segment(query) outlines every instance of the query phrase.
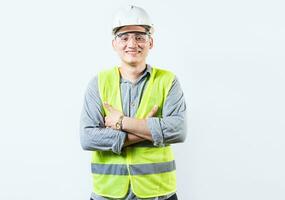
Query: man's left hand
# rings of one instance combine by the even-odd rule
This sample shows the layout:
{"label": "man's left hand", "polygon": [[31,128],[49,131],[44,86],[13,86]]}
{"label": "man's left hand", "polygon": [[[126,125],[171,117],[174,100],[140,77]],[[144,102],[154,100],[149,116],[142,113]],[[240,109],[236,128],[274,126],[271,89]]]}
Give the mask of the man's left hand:
{"label": "man's left hand", "polygon": [[109,113],[105,118],[105,126],[108,127],[113,128],[111,129],[116,129],[116,124],[119,120],[120,116],[124,115],[123,114],[123,113],[116,109],[111,106],[111,105],[106,102],[103,104],[105,108],[109,111]]}

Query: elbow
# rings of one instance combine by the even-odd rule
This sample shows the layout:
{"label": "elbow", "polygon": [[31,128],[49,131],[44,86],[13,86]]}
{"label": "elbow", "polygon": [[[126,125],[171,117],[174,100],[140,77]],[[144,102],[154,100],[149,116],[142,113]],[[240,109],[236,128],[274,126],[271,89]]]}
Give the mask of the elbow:
{"label": "elbow", "polygon": [[183,124],[182,128],[180,130],[179,132],[178,130],[179,134],[177,136],[177,143],[181,143],[185,142],[186,138],[187,132],[186,124]]}
{"label": "elbow", "polygon": [[177,143],[181,143],[185,142],[186,138],[186,134],[184,131],[183,133],[179,134],[177,138]]}
{"label": "elbow", "polygon": [[179,134],[177,136],[178,143],[182,143],[185,142],[187,133],[187,125],[185,120],[181,120],[181,123],[179,127],[180,127],[178,132]]}
{"label": "elbow", "polygon": [[89,150],[89,147],[87,143],[85,142],[87,141],[82,141],[81,139],[81,146],[83,150]]}
{"label": "elbow", "polygon": [[80,142],[82,149],[87,151],[90,150],[91,150],[90,147],[90,142],[85,136],[84,138],[84,134],[81,134],[80,138]]}
{"label": "elbow", "polygon": [[182,143],[185,142],[186,138],[186,129],[183,128],[183,129],[176,130],[172,132],[170,131],[169,133],[165,134],[166,138],[165,136],[165,143],[168,144]]}
{"label": "elbow", "polygon": [[175,143],[184,143],[186,139],[187,131],[186,126],[184,123],[183,126],[181,126],[173,132],[175,132],[175,134],[173,134],[172,142]]}
{"label": "elbow", "polygon": [[181,143],[185,142],[186,138],[186,134],[184,132],[180,132],[176,134],[170,133],[168,137],[165,137],[165,139],[164,143],[167,144],[172,144]]}

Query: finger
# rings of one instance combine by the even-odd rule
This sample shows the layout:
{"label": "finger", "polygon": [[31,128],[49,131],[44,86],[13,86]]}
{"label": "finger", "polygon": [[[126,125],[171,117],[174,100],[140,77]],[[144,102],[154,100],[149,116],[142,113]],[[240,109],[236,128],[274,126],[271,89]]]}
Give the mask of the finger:
{"label": "finger", "polygon": [[151,111],[148,113],[147,118],[155,116],[155,115],[158,110],[158,106],[156,105],[154,105]]}
{"label": "finger", "polygon": [[110,105],[106,102],[103,103],[103,104],[106,109],[111,112],[112,110],[112,106]]}
{"label": "finger", "polygon": [[104,127],[110,127],[108,118],[107,117],[103,118],[106,119],[103,121],[105,121],[104,125],[106,126]]}

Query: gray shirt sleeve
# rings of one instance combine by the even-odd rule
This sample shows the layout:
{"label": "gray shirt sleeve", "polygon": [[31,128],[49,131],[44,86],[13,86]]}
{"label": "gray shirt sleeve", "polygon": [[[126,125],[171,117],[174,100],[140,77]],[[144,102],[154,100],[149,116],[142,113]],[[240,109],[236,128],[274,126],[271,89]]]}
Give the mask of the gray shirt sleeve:
{"label": "gray shirt sleeve", "polygon": [[99,94],[98,85],[98,78],[96,75],[89,83],[85,94],[82,112],[81,111],[80,126],[80,137],[81,145],[84,150],[88,150],[92,151],[96,150],[107,151],[111,150],[115,153],[120,154],[123,147],[126,136],[126,133],[121,131],[111,129],[104,126],[104,116],[102,106],[102,102]]}
{"label": "gray shirt sleeve", "polygon": [[184,141],[186,137],[186,104],[184,99],[184,95],[178,80],[176,76],[172,84],[171,89],[170,89],[162,110],[162,118],[154,117],[148,118],[147,121],[148,128],[150,129],[155,146],[162,146],[166,144],[179,143]]}

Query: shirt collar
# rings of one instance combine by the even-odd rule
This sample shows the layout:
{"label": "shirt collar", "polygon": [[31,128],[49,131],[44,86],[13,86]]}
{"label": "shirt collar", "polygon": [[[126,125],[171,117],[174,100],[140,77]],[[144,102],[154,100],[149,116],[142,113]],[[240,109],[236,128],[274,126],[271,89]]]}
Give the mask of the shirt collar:
{"label": "shirt collar", "polygon": [[[152,71],[152,67],[148,64],[146,64],[146,68],[143,73],[137,80],[134,84],[136,84],[142,79],[146,76],[149,75],[151,75]],[[121,76],[120,81],[121,82],[125,83],[129,82],[131,82],[127,80],[122,78]]]}

